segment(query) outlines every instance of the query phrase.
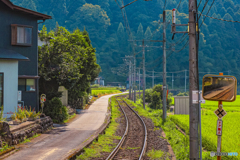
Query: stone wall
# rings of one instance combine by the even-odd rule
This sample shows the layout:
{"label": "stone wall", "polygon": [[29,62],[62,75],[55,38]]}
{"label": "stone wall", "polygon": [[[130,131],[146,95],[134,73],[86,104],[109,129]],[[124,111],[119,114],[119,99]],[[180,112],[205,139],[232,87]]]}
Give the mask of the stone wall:
{"label": "stone wall", "polygon": [[7,142],[9,146],[18,144],[23,141],[27,138],[29,138],[33,136],[37,133],[42,133],[49,129],[53,127],[53,122],[51,118],[47,116],[47,117],[42,118],[38,119],[30,124],[22,127],[11,130],[8,123],[4,122],[0,122],[0,127],[1,141],[0,145],[2,148],[2,142]]}

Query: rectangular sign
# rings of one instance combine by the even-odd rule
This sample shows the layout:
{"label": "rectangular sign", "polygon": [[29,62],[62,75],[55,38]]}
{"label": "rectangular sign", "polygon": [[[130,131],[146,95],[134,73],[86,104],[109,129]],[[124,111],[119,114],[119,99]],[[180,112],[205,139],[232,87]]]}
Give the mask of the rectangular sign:
{"label": "rectangular sign", "polygon": [[217,130],[216,134],[219,136],[223,135],[222,134],[222,129],[223,121],[221,120],[217,120]]}
{"label": "rectangular sign", "polygon": [[200,103],[205,104],[205,100],[203,98],[201,93],[200,95],[200,100],[199,97],[199,91],[200,93],[203,91],[193,90],[192,93],[192,100],[193,104],[196,104]]}
{"label": "rectangular sign", "polygon": [[18,96],[17,94],[18,101],[22,101],[22,91],[18,91]]}

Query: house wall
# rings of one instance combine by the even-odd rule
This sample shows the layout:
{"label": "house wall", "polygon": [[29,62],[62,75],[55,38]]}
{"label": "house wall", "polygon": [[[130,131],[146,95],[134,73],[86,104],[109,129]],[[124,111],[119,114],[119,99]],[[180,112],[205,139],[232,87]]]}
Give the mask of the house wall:
{"label": "house wall", "polygon": [[[18,66],[19,64],[18,71],[18,75],[22,75],[37,76],[38,74],[38,28],[37,19],[34,17],[21,12],[19,12],[12,10],[3,3],[0,0],[0,24],[1,22],[0,29],[0,48],[8,49],[11,50],[15,51],[26,57],[28,57],[30,61],[19,61]],[[32,46],[12,46],[11,43],[11,24],[19,24],[24,25],[33,26],[32,35]],[[36,108],[34,109],[38,111],[39,105],[38,80],[36,80],[36,85],[37,89],[36,92],[32,93],[22,93],[22,99],[27,106],[31,105],[32,108]]]}
{"label": "house wall", "polygon": [[4,114],[4,118],[6,115],[10,116],[10,115],[6,113],[11,111],[14,112],[17,107],[17,100],[18,82],[18,61],[16,60],[0,60],[0,72],[3,73],[4,73],[3,90],[3,98]]}
{"label": "house wall", "polygon": [[189,96],[177,96],[175,97],[174,98],[174,106],[175,104],[174,109],[174,114],[182,114],[189,115]]}

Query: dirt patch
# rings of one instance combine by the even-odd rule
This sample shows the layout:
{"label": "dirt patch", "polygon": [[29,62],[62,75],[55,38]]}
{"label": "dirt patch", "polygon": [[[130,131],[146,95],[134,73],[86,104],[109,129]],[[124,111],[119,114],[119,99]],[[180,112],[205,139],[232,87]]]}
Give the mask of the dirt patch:
{"label": "dirt patch", "polygon": [[[167,141],[163,136],[162,133],[162,129],[160,128],[156,128],[155,129],[154,124],[151,119],[147,118],[141,116],[145,123],[147,128],[148,134],[147,148],[146,153],[151,150],[153,149],[156,150],[161,150],[165,152],[166,154],[165,154],[163,159],[166,159],[168,157],[170,159],[172,159],[172,156],[169,154],[168,156],[167,154],[169,151],[168,147],[169,143]],[[146,160],[149,160],[150,158],[145,154],[144,158],[142,159]]]}
{"label": "dirt patch", "polygon": [[128,118],[129,126],[128,134],[126,139],[119,151],[114,158],[115,159],[128,159],[130,160],[134,159],[138,159],[141,153],[143,145],[144,137],[144,127],[141,121],[137,116],[125,103],[121,103],[122,106]]}

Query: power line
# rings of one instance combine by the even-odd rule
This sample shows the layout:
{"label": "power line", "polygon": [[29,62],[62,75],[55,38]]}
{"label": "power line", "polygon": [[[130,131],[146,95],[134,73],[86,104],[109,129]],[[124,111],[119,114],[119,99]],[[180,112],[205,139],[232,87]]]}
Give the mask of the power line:
{"label": "power line", "polygon": [[165,1],[163,11],[165,11],[166,4],[166,0]]}
{"label": "power line", "polygon": [[178,9],[180,5],[182,0],[180,0],[180,1],[178,5],[176,10],[179,12]]}
{"label": "power line", "polygon": [[[207,5],[209,0],[206,0],[206,1],[202,10],[201,12],[202,14],[204,10]],[[201,14],[198,18],[199,20],[201,18]],[[199,6],[198,5],[198,7],[199,7]]]}
{"label": "power line", "polygon": [[121,10],[121,7],[117,1],[118,0],[115,0],[116,3],[119,7]]}
{"label": "power line", "polygon": [[[215,1],[216,0],[213,0],[213,1],[206,15],[207,16],[211,9]],[[202,25],[206,18],[207,17],[205,17],[201,24],[199,28],[201,28]]]}
{"label": "power line", "polygon": [[209,18],[218,20],[228,22],[236,23],[240,23],[240,21],[229,20],[221,19],[214,17],[208,16],[201,13],[197,13],[201,15]]}
{"label": "power line", "polygon": [[[166,59],[170,57],[173,53],[178,53],[184,49],[186,49],[184,48],[188,45],[189,39],[181,49],[177,51],[173,51],[167,55]],[[158,67],[160,67],[158,66],[162,64],[162,60],[161,62],[149,70],[152,70]]]}
{"label": "power line", "polygon": [[197,8],[199,8],[200,4],[201,4],[202,0],[200,0],[199,4],[198,4]]}

